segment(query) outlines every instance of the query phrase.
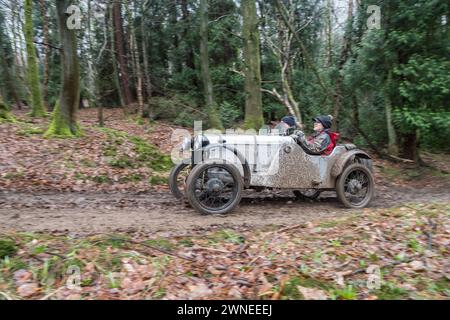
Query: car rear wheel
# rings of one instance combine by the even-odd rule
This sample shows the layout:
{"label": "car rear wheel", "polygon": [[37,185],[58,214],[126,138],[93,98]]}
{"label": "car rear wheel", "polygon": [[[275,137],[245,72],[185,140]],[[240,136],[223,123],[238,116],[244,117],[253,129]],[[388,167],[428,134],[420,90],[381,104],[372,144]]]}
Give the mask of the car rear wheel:
{"label": "car rear wheel", "polygon": [[368,205],[372,199],[374,194],[374,179],[369,169],[365,166],[361,164],[353,164],[344,169],[344,170],[338,178],[336,185],[336,190],[339,201],[349,208],[362,208]]}
{"label": "car rear wheel", "polygon": [[225,214],[234,210],[241,200],[243,187],[243,179],[238,169],[233,165],[222,163],[203,163],[195,166],[188,177],[186,185],[187,188],[186,193],[190,205],[203,214]]}
{"label": "car rear wheel", "polygon": [[191,162],[189,158],[176,165],[171,171],[169,177],[169,187],[171,192],[175,198],[180,199],[184,198],[185,191],[185,187],[187,178],[191,170]]}

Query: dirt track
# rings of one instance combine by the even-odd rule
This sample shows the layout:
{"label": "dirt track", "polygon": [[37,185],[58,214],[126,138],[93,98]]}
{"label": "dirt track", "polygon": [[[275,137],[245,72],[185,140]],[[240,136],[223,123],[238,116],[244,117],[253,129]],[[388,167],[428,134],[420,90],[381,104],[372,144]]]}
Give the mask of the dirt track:
{"label": "dirt track", "polygon": [[[312,220],[352,214],[358,211],[343,208],[332,192],[322,194],[319,200],[313,202],[296,200],[288,193],[247,193],[236,211],[225,216],[212,215],[204,216],[177,201],[168,192],[139,194],[103,193],[57,193],[37,194],[15,193],[0,193],[0,231],[14,230],[36,232],[44,231],[68,233],[73,235],[123,231],[138,231],[162,234],[169,232],[183,233],[192,230],[212,227],[216,225],[227,226],[237,226],[290,225]],[[450,189],[421,189],[390,187],[380,186],[377,190],[376,198],[371,202],[371,207],[389,207],[414,202],[450,202]]]}

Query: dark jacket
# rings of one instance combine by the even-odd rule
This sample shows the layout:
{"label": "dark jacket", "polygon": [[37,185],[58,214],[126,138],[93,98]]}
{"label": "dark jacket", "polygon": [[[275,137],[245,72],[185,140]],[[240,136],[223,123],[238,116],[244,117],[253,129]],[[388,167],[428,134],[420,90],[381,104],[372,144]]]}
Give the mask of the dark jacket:
{"label": "dark jacket", "polygon": [[331,139],[328,133],[329,129],[322,130],[324,131],[314,133],[313,135],[309,137],[305,137],[304,135],[299,135],[297,138],[297,142],[302,145],[313,153],[319,154],[323,153],[331,142]]}

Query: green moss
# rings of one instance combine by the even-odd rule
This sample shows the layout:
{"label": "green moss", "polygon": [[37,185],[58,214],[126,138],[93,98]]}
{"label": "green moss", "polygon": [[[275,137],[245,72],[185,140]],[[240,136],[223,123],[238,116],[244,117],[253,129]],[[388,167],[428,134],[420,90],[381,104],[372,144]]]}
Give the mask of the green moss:
{"label": "green moss", "polygon": [[97,165],[95,161],[88,159],[82,159],[78,162],[83,166],[92,168],[95,167],[97,166],[95,165]]}
{"label": "green moss", "polygon": [[408,243],[408,247],[414,251],[419,253],[424,251],[424,250],[420,243],[415,238],[411,238]]}
{"label": "green moss", "polygon": [[149,182],[152,185],[161,185],[166,184],[168,183],[168,179],[167,177],[163,177],[155,175],[150,177]]}
{"label": "green moss", "polygon": [[156,299],[163,299],[161,298],[165,297],[166,293],[166,289],[164,288],[160,288],[154,293],[153,297]]}
{"label": "green moss", "polygon": [[24,172],[9,172],[5,174],[4,174],[3,178],[6,179],[11,180],[24,177],[25,176]]}
{"label": "green moss", "polygon": [[80,136],[82,133],[80,127],[75,123],[70,123],[62,114],[59,101],[56,101],[54,109],[52,115],[52,120],[48,129],[43,136],[46,138],[53,138],[51,137],[60,138],[72,138]]}
{"label": "green moss", "polygon": [[127,155],[126,155],[119,156],[121,157],[111,159],[108,163],[110,166],[118,168],[133,168],[134,166],[132,159]]}
{"label": "green moss", "polygon": [[[109,128],[100,128],[101,131],[107,133],[109,145],[105,146],[103,153],[106,156],[116,157],[110,160],[109,164],[112,166],[122,168],[136,168],[144,166],[148,167],[156,171],[167,171],[171,168],[173,164],[170,156],[161,153],[158,148],[139,137],[127,135],[127,133]],[[116,145],[121,145],[126,139],[132,143],[133,143],[133,150],[136,154],[136,157],[132,158],[127,155],[122,155],[117,158],[118,150]]]}
{"label": "green moss", "polygon": [[108,144],[104,147],[103,151],[103,155],[109,157],[113,157],[117,155],[117,149],[114,145]]}
{"label": "green moss", "polygon": [[44,132],[43,128],[35,127],[32,126],[32,127],[25,128],[19,131],[17,134],[21,136],[29,136],[37,134],[43,134]]}
{"label": "green moss", "polygon": [[209,242],[214,243],[218,243],[223,241],[237,244],[241,244],[245,242],[245,239],[240,235],[232,230],[223,229],[213,233],[208,237]]}
{"label": "green moss", "polygon": [[166,171],[170,169],[173,163],[170,157],[161,153],[156,147],[148,143],[141,138],[137,137],[129,137],[130,141],[134,143],[134,150],[137,154],[137,161],[145,163],[155,171]]}
{"label": "green moss", "polygon": [[319,227],[324,228],[332,228],[338,225],[339,224],[338,221],[334,220],[330,220],[332,221],[326,221],[319,224]]}
{"label": "green moss", "polygon": [[401,170],[391,167],[381,167],[381,171],[385,174],[390,178],[397,178],[401,176],[402,174]]}
{"label": "green moss", "polygon": [[91,178],[91,180],[97,183],[110,183],[111,181],[111,179],[106,175],[96,175]]}
{"label": "green moss", "polygon": [[0,259],[1,259],[7,256],[10,257],[14,255],[17,251],[17,248],[14,241],[10,239],[0,239]]}
{"label": "green moss", "polygon": [[333,290],[333,297],[336,299],[351,300],[355,300],[357,297],[357,293],[355,289],[352,285],[349,285],[344,288],[340,289],[337,289]]}
{"label": "green moss", "polygon": [[144,177],[142,175],[138,174],[130,174],[132,175],[123,176],[120,178],[120,182],[124,183],[129,182],[137,182],[143,180]]}
{"label": "green moss", "polygon": [[10,258],[7,256],[5,256],[3,260],[4,261],[0,261],[0,267],[1,269],[5,268],[6,269],[10,272],[14,272],[21,269],[26,269],[28,265],[27,264],[27,263],[17,257]]}
{"label": "green moss", "polygon": [[408,297],[408,293],[403,289],[397,287],[391,283],[387,283],[387,284],[382,285],[380,289],[373,292],[380,300],[397,300],[404,299]]}
{"label": "green moss", "polygon": [[99,242],[101,247],[105,248],[106,247],[118,248],[122,248],[126,246],[127,242],[127,237],[124,236],[119,234],[112,234],[107,236]]}
{"label": "green moss", "polygon": [[334,289],[334,286],[327,281],[321,280],[306,276],[296,276],[289,279],[285,284],[282,294],[282,299],[290,299],[295,300],[304,299],[303,295],[299,292],[298,287],[299,286],[318,289],[322,290],[327,292]]}
{"label": "green moss", "polygon": [[152,246],[168,250],[171,250],[175,248],[176,246],[175,244],[166,239],[162,238],[157,238],[159,239],[150,239],[143,242],[145,243]]}
{"label": "green moss", "polygon": [[191,239],[187,238],[184,238],[178,241],[179,246],[180,245],[186,247],[191,247],[195,244],[194,243]]}
{"label": "green moss", "polygon": [[5,103],[1,95],[0,96],[0,123],[3,122],[15,123],[18,121],[11,115],[9,106]]}
{"label": "green moss", "polygon": [[437,293],[447,295],[445,296],[450,297],[450,284],[447,278],[443,277],[442,277],[435,282],[434,282],[429,285],[429,290],[437,292]]}

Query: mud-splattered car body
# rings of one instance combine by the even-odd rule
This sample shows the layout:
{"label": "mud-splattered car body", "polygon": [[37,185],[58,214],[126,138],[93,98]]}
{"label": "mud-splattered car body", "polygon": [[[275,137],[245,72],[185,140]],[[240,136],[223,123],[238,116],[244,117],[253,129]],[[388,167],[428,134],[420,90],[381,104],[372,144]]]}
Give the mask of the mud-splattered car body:
{"label": "mud-splattered car body", "polygon": [[[300,192],[313,189],[318,192],[325,190],[335,190],[344,171],[349,165],[357,165],[356,169],[366,174],[365,180],[358,181],[354,179],[342,183],[343,188],[350,183],[355,188],[351,191],[362,188],[364,181],[371,184],[370,193],[370,199],[373,193],[372,161],[367,153],[358,149],[353,144],[337,145],[329,156],[309,154],[291,136],[263,135],[245,135],[233,134],[229,135],[211,134],[197,136],[190,141],[186,140],[183,144],[183,149],[192,151],[190,159],[184,161],[184,165],[193,168],[199,165],[211,167],[218,164],[235,168],[242,182],[242,188],[258,190],[264,188],[288,189]],[[222,181],[218,178],[210,178],[215,175],[209,170],[209,180],[213,179],[213,182],[206,182],[206,190],[213,192],[214,186],[220,189],[226,179]],[[194,188],[187,183],[186,190],[187,198],[192,200],[190,188]],[[348,207],[359,207],[367,205],[368,201],[364,201],[355,206],[344,202]],[[226,167],[217,167],[215,172],[224,171]],[[198,205],[192,205],[198,209]]]}

